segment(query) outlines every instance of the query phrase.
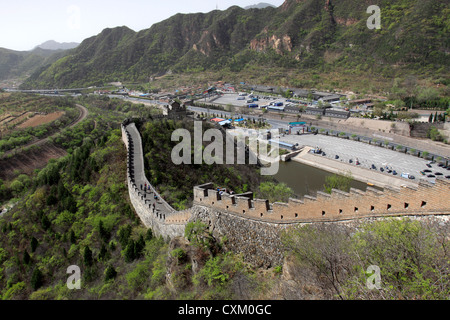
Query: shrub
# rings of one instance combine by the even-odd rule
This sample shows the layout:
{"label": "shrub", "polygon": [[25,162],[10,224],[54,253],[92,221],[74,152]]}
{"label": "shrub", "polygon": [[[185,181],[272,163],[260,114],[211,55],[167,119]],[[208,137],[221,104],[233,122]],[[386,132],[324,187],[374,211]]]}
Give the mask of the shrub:
{"label": "shrub", "polygon": [[179,264],[183,263],[187,256],[185,251],[181,248],[176,248],[178,249],[174,249],[171,253],[171,256],[177,259],[178,263]]}
{"label": "shrub", "polygon": [[41,271],[36,267],[33,272],[31,279],[31,285],[34,291],[38,289],[42,286],[43,282],[43,275]]}
{"label": "shrub", "polygon": [[110,265],[110,266],[107,267],[104,273],[104,281],[106,282],[113,279],[117,276],[117,272],[114,267]]}
{"label": "shrub", "polygon": [[83,255],[83,260],[85,265],[89,267],[90,266],[92,266],[93,262],[92,252],[88,245],[84,248]]}

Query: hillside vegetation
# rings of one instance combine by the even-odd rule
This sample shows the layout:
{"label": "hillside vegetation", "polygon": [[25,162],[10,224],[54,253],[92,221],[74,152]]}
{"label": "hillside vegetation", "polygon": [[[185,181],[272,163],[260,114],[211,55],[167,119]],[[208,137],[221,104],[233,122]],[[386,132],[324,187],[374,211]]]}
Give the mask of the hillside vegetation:
{"label": "hillside vegetation", "polygon": [[[208,231],[207,226],[199,222],[187,224],[186,239],[178,238],[165,242],[143,226],[129,203],[126,184],[126,152],[122,142],[120,130],[108,130],[100,139],[88,140],[68,156],[50,162],[48,166],[30,178],[22,177],[23,187],[16,192],[18,201],[14,209],[0,218],[0,296],[2,300],[23,299],[45,300],[78,299],[208,299],[446,299],[450,293],[448,244],[448,224],[431,221],[389,220],[363,224],[356,229],[342,225],[315,225],[286,231],[283,238],[287,259],[285,264],[270,270],[259,269],[245,263],[241,256],[225,251],[226,243],[217,242]],[[368,277],[365,269],[374,264],[381,268],[381,290],[370,290],[366,285]],[[69,290],[67,268],[76,265],[81,271],[81,289]]]}
{"label": "hillside vegetation", "polygon": [[[421,221],[404,219],[382,220],[354,226],[340,224],[314,225],[286,230],[282,237],[286,258],[285,263],[272,269],[260,269],[245,263],[241,255],[227,252],[226,236],[221,242],[214,238],[206,225],[196,222],[187,224],[185,237],[166,242],[144,227],[130,204],[126,182],[126,151],[119,126],[124,117],[149,117],[155,110],[116,99],[88,97],[78,102],[89,108],[90,116],[77,127],[62,131],[52,142],[67,151],[67,155],[49,162],[46,167],[28,175],[20,174],[12,181],[0,181],[0,204],[11,202],[16,206],[0,217],[0,300],[35,299],[39,300],[86,299],[209,299],[447,299],[450,293],[448,222],[432,218]],[[143,141],[150,145],[145,152],[149,176],[169,199],[180,206],[189,206],[187,198],[193,193],[191,185],[210,181],[237,191],[259,187],[256,192],[265,197],[286,195],[285,190],[273,189],[272,181],[262,181],[255,167],[228,166],[222,168],[200,165],[193,170],[195,177],[184,167],[169,166],[167,152],[172,147],[169,132],[175,128],[191,128],[187,122],[155,121],[142,124]],[[381,274],[381,290],[370,290],[366,284],[370,274],[365,270],[372,265],[379,266]],[[81,289],[72,291],[67,286],[69,266],[79,266],[81,273]],[[160,169],[167,174],[157,176],[152,170],[152,159],[156,159]]]}
{"label": "hillside vegetation", "polygon": [[4,80],[14,78],[18,78],[25,79],[40,68],[48,66],[65,55],[64,51],[59,50],[57,51],[38,48],[30,51],[16,51],[3,48],[0,48],[0,80]]}
{"label": "hillside vegetation", "polygon": [[[358,83],[360,78],[375,83],[411,74],[423,78],[445,81],[448,76],[448,57],[450,22],[450,8],[447,0],[375,0],[369,4],[381,7],[381,30],[369,30],[366,23],[370,15],[366,13],[368,5],[367,1],[341,0],[287,0],[278,8],[251,9],[245,10],[236,6],[223,11],[216,10],[205,14],[178,14],[137,33],[126,27],[106,29],[98,35],[87,39],[63,58],[33,74],[23,87],[69,87],[97,85],[113,81],[148,82],[150,77],[164,74],[170,71],[178,73],[194,73],[210,71],[228,75],[237,74],[250,81],[252,73],[258,81],[276,83],[285,77],[288,84],[300,87],[312,85],[310,80],[323,74],[333,75],[338,80],[346,79],[348,83]],[[337,81],[335,87],[346,85]],[[264,70],[265,76],[258,75]]]}

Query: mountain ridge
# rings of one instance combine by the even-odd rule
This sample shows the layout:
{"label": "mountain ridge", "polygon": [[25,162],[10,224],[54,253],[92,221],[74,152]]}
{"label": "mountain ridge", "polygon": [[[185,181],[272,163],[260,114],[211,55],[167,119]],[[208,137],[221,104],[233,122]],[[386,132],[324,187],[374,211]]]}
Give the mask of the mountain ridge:
{"label": "mountain ridge", "polygon": [[37,47],[35,49],[28,51],[17,51],[4,48],[0,48],[0,80],[5,80],[15,78],[25,78],[40,68],[50,65],[64,56],[65,54],[63,50],[48,50]]}
{"label": "mountain ridge", "polygon": [[46,50],[67,50],[75,48],[79,45],[79,43],[73,42],[63,42],[61,43],[53,40],[49,40],[35,47],[34,49],[40,48]]}
{"label": "mountain ridge", "polygon": [[368,18],[366,1],[302,0],[286,0],[279,8],[247,9],[233,6],[223,11],[215,10],[208,13],[178,14],[139,32],[123,27],[103,30],[99,35],[88,38],[64,57],[33,74],[23,87],[65,87],[85,85],[96,85],[117,80],[146,81],[154,74],[163,74],[170,70],[177,73],[194,71],[219,70],[238,72],[256,66],[331,72],[338,70],[354,70],[357,74],[372,73],[391,80],[402,72],[427,76],[441,75],[446,76],[450,46],[448,38],[450,5],[444,0],[396,0],[390,1],[374,0],[373,4],[382,6],[382,28],[378,30],[369,30],[366,23]]}
{"label": "mountain ridge", "polygon": [[246,9],[263,9],[267,7],[273,7],[273,8],[277,7],[271,4],[267,3],[260,2],[262,3],[259,3],[254,5],[250,5],[243,8]]}

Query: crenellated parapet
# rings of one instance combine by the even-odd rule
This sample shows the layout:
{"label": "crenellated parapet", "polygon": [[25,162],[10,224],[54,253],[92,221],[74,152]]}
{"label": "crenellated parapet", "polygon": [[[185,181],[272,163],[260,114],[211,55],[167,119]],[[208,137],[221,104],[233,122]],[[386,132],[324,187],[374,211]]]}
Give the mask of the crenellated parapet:
{"label": "crenellated parapet", "polygon": [[194,204],[209,207],[250,219],[258,219],[266,222],[281,223],[292,223],[334,221],[383,216],[404,215],[439,214],[450,213],[450,182],[438,178],[435,185],[427,183],[420,183],[417,188],[406,187],[398,189],[386,189],[382,191],[369,187],[364,191],[351,188],[349,193],[333,189],[331,194],[320,192],[314,197],[305,195],[301,200],[289,199],[288,203],[275,203],[271,204],[268,200],[258,199],[244,195],[237,195],[221,194],[210,184],[201,185],[194,188]]}

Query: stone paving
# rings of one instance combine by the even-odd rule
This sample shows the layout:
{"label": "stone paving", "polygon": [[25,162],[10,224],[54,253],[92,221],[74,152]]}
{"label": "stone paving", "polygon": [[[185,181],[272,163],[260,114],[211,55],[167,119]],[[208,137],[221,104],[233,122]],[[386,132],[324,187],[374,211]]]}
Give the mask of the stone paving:
{"label": "stone paving", "polygon": [[[134,182],[141,192],[145,192],[145,199],[150,200],[149,204],[155,208],[154,212],[162,214],[167,218],[171,214],[175,213],[175,210],[163,199],[161,197],[148,180],[145,175],[143,155],[143,150],[141,136],[134,123],[132,123],[125,128],[130,134],[133,142],[134,168],[135,177]],[[147,187],[146,191],[144,189]]]}

